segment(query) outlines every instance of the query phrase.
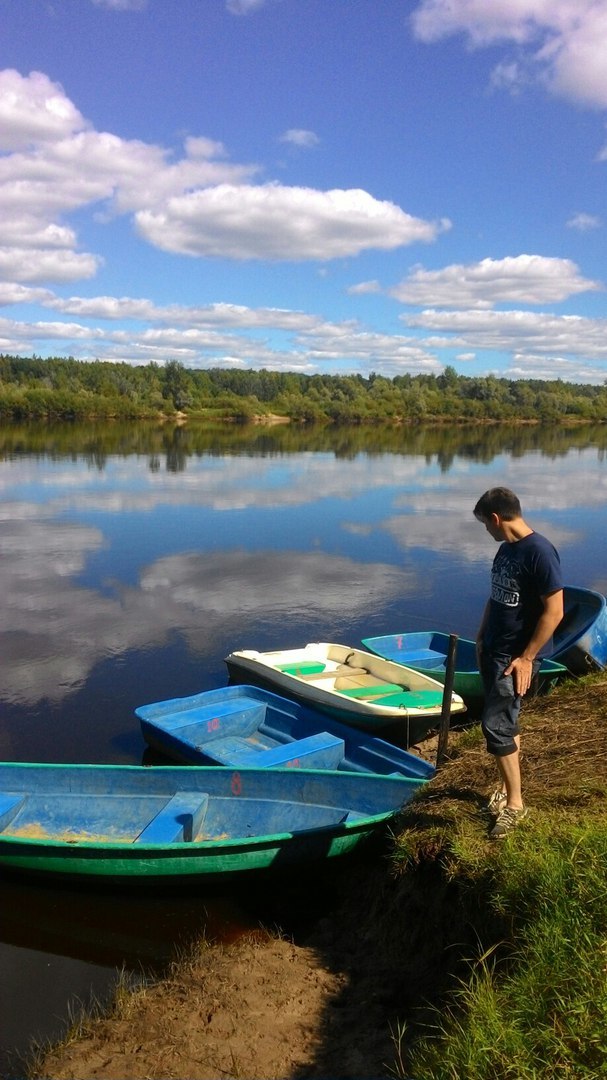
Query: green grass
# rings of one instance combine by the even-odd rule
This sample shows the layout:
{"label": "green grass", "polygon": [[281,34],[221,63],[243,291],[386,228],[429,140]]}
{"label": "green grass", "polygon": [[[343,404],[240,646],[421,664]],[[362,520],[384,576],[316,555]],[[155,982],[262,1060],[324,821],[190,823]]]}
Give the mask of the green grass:
{"label": "green grass", "polygon": [[537,705],[523,744],[530,749],[525,769],[534,807],[527,822],[506,840],[492,844],[479,824],[479,806],[470,807],[471,792],[479,786],[479,770],[483,768],[474,734],[459,742],[452,773],[448,765],[428,805],[414,808],[421,826],[399,836],[396,849],[404,867],[433,856],[448,879],[460,882],[470,918],[479,928],[477,958],[469,957],[466,973],[420,1025],[397,1029],[395,1075],[423,1080],[593,1080],[607,1076],[607,844],[605,680],[604,676],[590,684],[594,699],[580,720],[582,732],[570,721],[576,694],[574,688]]}
{"label": "green grass", "polygon": [[496,860],[492,903],[511,924],[510,940],[471,966],[469,982],[460,986],[445,1014],[437,1014],[435,1032],[417,1043],[408,1066],[411,1075],[426,1078],[481,1080],[535,1080],[552,1077],[570,1080],[607,1076],[607,830],[604,824],[582,823],[572,827],[547,819],[517,838],[517,843],[503,845]]}

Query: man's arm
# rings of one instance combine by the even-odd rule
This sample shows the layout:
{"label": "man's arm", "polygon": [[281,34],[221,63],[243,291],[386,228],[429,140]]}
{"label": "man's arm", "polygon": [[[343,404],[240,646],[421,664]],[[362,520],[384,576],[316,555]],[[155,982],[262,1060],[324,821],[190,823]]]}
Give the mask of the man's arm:
{"label": "man's arm", "polygon": [[542,597],[543,611],[539,619],[534,632],[523,653],[517,658],[513,659],[510,665],[504,670],[505,675],[513,674],[514,687],[517,694],[524,695],[529,688],[531,682],[533,662],[541,648],[550,638],[563,618],[563,591],[562,589]]}

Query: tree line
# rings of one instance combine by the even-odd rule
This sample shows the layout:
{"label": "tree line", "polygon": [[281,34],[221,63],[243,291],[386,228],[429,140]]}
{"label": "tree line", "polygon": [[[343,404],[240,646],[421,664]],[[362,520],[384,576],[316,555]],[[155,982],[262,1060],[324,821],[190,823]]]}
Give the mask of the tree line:
{"label": "tree line", "polygon": [[188,417],[244,422],[274,414],[301,423],[370,424],[382,421],[387,423],[521,421],[546,423],[605,422],[607,418],[607,386],[570,383],[559,380],[506,379],[495,376],[476,377],[461,375],[448,365],[441,374],[398,375],[390,378],[372,372],[368,377],[357,375],[304,374],[263,370],[189,369],[177,360],[136,366],[116,362],[82,361],[70,357],[28,358],[0,354],[0,420],[116,418],[121,419],[150,418],[183,414]]}

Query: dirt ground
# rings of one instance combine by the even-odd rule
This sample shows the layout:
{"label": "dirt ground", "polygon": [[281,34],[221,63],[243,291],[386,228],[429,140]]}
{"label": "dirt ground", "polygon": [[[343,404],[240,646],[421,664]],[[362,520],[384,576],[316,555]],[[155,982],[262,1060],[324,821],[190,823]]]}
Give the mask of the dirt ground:
{"label": "dirt ground", "polygon": [[45,1059],[44,1076],[59,1080],[97,1078],[120,1080],[151,1077],[214,1080],[225,1077],[252,1078],[281,1078],[319,1075],[309,1071],[315,1060],[319,1042],[319,1024],[329,1002],[341,993],[344,977],[326,971],[312,948],[297,946],[285,940],[249,938],[225,947],[209,947],[177,978],[137,992],[119,1016],[93,1023],[90,1032]]}

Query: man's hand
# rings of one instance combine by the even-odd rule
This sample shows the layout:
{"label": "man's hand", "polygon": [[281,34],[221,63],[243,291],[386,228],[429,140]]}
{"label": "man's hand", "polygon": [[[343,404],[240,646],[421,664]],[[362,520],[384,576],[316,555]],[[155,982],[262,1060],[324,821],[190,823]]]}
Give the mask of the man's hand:
{"label": "man's hand", "polygon": [[533,659],[522,656],[514,659],[504,671],[505,676],[512,674],[513,678],[514,688],[517,695],[524,696],[529,689],[531,684],[533,672]]}

